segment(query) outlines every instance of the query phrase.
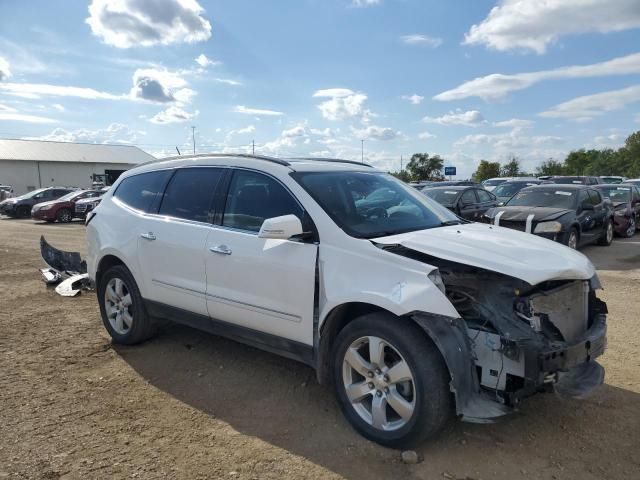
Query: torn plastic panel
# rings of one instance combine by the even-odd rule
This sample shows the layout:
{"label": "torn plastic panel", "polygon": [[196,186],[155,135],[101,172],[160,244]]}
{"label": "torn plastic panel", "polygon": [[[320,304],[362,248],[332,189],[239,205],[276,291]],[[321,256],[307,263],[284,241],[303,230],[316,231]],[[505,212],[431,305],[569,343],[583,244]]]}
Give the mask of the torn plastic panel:
{"label": "torn plastic panel", "polygon": [[55,290],[59,294],[63,296],[75,296],[83,289],[87,290],[92,289],[92,285],[87,273],[86,264],[81,258],[79,252],[68,252],[60,250],[52,246],[41,236],[40,242],[41,254],[44,260],[49,266],[49,268],[43,268],[39,270],[46,284],[49,285],[54,285],[58,284]]}
{"label": "torn plastic panel", "polygon": [[65,272],[86,273],[87,269],[86,262],[82,260],[79,252],[68,252],[60,250],[52,246],[45,240],[44,236],[41,236],[40,243],[41,254],[43,259],[50,267],[59,272]]}
{"label": "torn plastic panel", "polygon": [[[384,250],[437,267],[445,287],[447,297],[463,319],[458,323],[451,321],[450,325],[467,334],[464,340],[457,335],[442,336],[441,328],[435,332],[433,325],[441,325],[432,318],[428,319],[413,317],[437,343],[451,372],[453,389],[459,402],[458,413],[468,420],[480,418],[487,420],[495,417],[495,412],[488,410],[474,417],[464,412],[468,405],[473,405],[478,394],[489,393],[491,399],[507,406],[516,406],[522,398],[542,390],[556,389],[567,395],[577,391],[581,397],[603,382],[603,369],[598,366],[585,367],[586,364],[595,364],[594,359],[603,353],[606,343],[606,304],[597,298],[595,292],[601,286],[596,275],[590,281],[578,280],[549,280],[536,285],[499,273],[438,258],[398,245],[385,245]],[[437,341],[445,337],[447,342],[461,346],[457,356],[464,358],[454,359],[453,346],[444,349]],[[463,368],[465,360],[471,368]]]}

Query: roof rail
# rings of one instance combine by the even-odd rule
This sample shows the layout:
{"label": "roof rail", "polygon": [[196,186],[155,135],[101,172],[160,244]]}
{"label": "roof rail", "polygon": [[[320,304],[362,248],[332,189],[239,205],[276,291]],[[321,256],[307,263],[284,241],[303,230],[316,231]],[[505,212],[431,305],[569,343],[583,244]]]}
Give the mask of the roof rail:
{"label": "roof rail", "polygon": [[299,160],[320,161],[351,164],[355,165],[364,166],[371,168],[375,168],[373,166],[365,163],[351,160],[339,159],[332,158],[312,157],[291,157],[290,160]]}
{"label": "roof rail", "polygon": [[181,159],[199,158],[216,157],[230,157],[254,159],[267,161],[284,166],[290,166],[290,163],[283,159],[272,157],[258,155],[235,153],[202,153],[200,154],[195,154],[179,155],[161,158],[136,165],[138,166],[146,165],[158,162]]}

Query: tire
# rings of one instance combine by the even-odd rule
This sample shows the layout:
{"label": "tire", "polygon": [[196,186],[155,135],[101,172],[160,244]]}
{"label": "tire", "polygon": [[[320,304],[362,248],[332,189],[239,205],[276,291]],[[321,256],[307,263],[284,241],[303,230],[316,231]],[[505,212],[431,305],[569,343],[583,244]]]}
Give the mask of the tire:
{"label": "tire", "polygon": [[145,309],[143,300],[136,283],[130,271],[123,265],[116,265],[107,270],[103,275],[97,287],[97,295],[103,324],[110,335],[114,343],[129,345],[140,343],[155,335],[155,324]]}
{"label": "tire", "polygon": [[19,206],[16,210],[16,218],[23,218],[30,217],[31,211],[30,207],[26,206]]}
{"label": "tire", "polygon": [[567,242],[566,245],[570,248],[576,250],[578,249],[579,241],[579,234],[576,228],[572,227],[567,238]]}
{"label": "tire", "polygon": [[65,208],[61,208],[56,214],[56,220],[61,223],[69,223],[71,222],[73,218],[73,214],[70,209]]}
{"label": "tire", "polygon": [[[415,445],[439,433],[452,415],[452,399],[449,388],[450,377],[440,352],[421,329],[413,322],[384,313],[371,313],[353,320],[338,334],[332,354],[332,366],[334,385],[339,405],[346,418],[357,431],[365,437],[384,446],[398,448]],[[370,345],[383,345],[373,351],[382,351],[382,361],[371,361]],[[411,377],[410,381],[393,381],[394,376],[399,380],[407,376]],[[380,407],[375,410],[384,414],[373,415],[374,404]],[[352,401],[347,392],[348,385],[351,393]],[[357,364],[358,371],[351,366]],[[395,370],[396,374],[386,375]],[[402,416],[397,412],[405,412]]]}
{"label": "tire", "polygon": [[614,234],[613,227],[613,223],[611,219],[607,219],[607,223],[605,224],[604,231],[598,241],[598,245],[604,246],[608,246],[612,244]]}

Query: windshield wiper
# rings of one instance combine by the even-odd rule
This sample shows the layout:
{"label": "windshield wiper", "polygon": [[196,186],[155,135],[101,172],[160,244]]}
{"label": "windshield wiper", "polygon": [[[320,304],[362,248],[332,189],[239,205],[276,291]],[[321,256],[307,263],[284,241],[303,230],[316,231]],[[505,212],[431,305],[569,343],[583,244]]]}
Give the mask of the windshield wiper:
{"label": "windshield wiper", "polygon": [[458,225],[464,223],[460,220],[448,220],[450,221],[445,221],[440,223],[440,226],[445,226]]}

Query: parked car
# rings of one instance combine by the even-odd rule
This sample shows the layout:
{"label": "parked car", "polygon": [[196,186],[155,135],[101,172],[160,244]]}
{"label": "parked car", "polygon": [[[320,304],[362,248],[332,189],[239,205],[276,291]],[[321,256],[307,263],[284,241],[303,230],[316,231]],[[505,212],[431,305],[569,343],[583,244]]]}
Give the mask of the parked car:
{"label": "parked car", "polygon": [[448,186],[446,187],[434,187],[423,190],[423,193],[447,208],[462,218],[473,221],[480,221],[487,210],[496,207],[498,203],[496,196],[482,188],[475,187],[455,186]]}
{"label": "parked car", "polygon": [[35,204],[57,199],[71,192],[72,189],[61,187],[49,187],[47,188],[39,189],[14,198],[11,198],[0,202],[0,213],[12,217],[24,218],[30,216],[32,208]]}
{"label": "parked car", "polygon": [[[596,359],[605,349],[606,305],[597,298],[599,284],[594,267],[585,256],[531,235],[478,223],[465,223],[447,209],[388,174],[355,162],[281,159],[223,154],[182,157],[144,164],[123,174],[87,219],[87,269],[96,291],[103,323],[114,343],[136,344],[153,336],[155,318],[174,320],[303,362],[315,368],[319,382],[332,385],[344,415],[361,434],[384,445],[397,447],[414,444],[438,432],[453,412],[467,422],[491,422],[509,413],[525,397],[543,389],[581,397],[603,382],[604,372]],[[373,209],[357,203],[362,191],[394,191],[395,203]]]}
{"label": "parked car", "polygon": [[540,185],[524,188],[502,206],[487,211],[484,220],[495,225],[518,230],[547,238],[576,249],[592,243],[609,246],[613,239],[613,210],[611,202],[603,197],[599,191],[583,185],[569,184],[565,185]]}
{"label": "parked car", "polygon": [[544,183],[550,183],[543,180],[539,180],[534,178],[535,179],[513,180],[506,181],[495,187],[491,193],[496,196],[499,203],[503,203],[507,201],[520,190],[529,186],[538,185]]}
{"label": "parked car", "polygon": [[410,182],[409,185],[413,188],[419,190],[432,184],[436,182],[433,181],[419,181],[415,182]]}
{"label": "parked car", "polygon": [[67,223],[71,222],[75,215],[76,202],[83,199],[94,199],[102,193],[98,190],[75,190],[55,200],[45,202],[34,205],[31,211],[32,218],[36,220],[42,220],[48,222],[52,222],[57,221],[63,223]]}
{"label": "parked car", "polygon": [[0,183],[0,202],[12,197],[13,195],[13,189],[11,186],[7,185],[1,185]]}
{"label": "parked car", "polygon": [[600,176],[601,183],[606,184],[616,184],[623,183],[626,181],[626,177],[620,176]]}
{"label": "parked car", "polygon": [[603,183],[599,177],[593,176],[552,176],[547,180],[556,184],[572,184],[595,185]]}
{"label": "parked car", "polygon": [[630,184],[609,184],[607,185],[599,185],[595,187],[603,196],[611,201],[614,209],[614,229],[617,234],[624,237],[632,237],[640,226],[640,187]]}
{"label": "parked car", "polygon": [[83,219],[86,218],[87,214],[95,208],[101,201],[103,195],[107,191],[103,188],[98,191],[98,195],[92,197],[80,199],[75,202],[74,213],[74,217]]}
{"label": "parked car", "polygon": [[474,186],[481,187],[481,185],[477,182],[469,180],[454,180],[450,181],[438,181],[426,186],[421,189],[421,192],[428,188],[446,186]]}
{"label": "parked car", "polygon": [[492,191],[499,185],[509,180],[511,180],[511,177],[505,177],[503,178],[499,177],[495,177],[497,178],[493,178],[485,180],[481,183],[484,188],[488,191]]}
{"label": "parked car", "polygon": [[636,179],[629,179],[625,180],[625,183],[628,184],[632,184],[637,186],[640,187],[640,178]]}

